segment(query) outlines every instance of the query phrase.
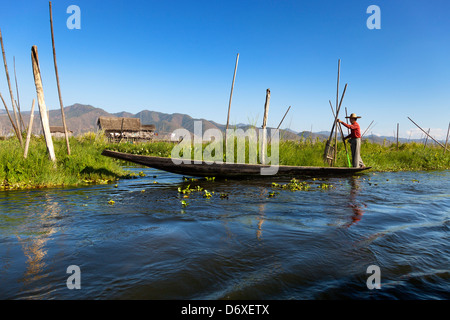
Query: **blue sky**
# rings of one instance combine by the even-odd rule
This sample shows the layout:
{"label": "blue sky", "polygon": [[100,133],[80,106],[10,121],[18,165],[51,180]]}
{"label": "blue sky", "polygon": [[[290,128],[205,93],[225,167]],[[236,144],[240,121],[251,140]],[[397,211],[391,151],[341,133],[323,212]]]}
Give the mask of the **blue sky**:
{"label": "blue sky", "polygon": [[[317,131],[330,130],[333,120],[328,100],[335,104],[338,59],[341,59],[340,93],[348,83],[341,113],[343,117],[345,108],[362,116],[360,123],[363,130],[374,120],[372,133],[391,136],[400,122],[400,137],[422,137],[421,133],[406,117],[410,117],[437,138],[445,138],[450,118],[450,18],[450,2],[446,0],[422,1],[382,0],[304,1],[265,0],[215,1],[104,1],[56,0],[52,2],[57,59],[64,106],[78,103],[89,104],[113,112],[125,111],[136,113],[145,109],[168,113],[186,113],[195,118],[203,118],[225,124],[236,55],[240,55],[231,109],[230,124],[249,123],[261,126],[266,89],[271,88],[271,98],[268,125],[276,128],[288,107],[292,107],[282,126],[296,131],[309,130]],[[10,74],[13,78],[13,57],[15,57],[22,110],[30,110],[35,93],[30,54],[32,45],[37,44],[47,106],[52,110],[59,107],[53,63],[49,18],[48,1],[36,0],[3,2],[0,14],[0,27],[3,35]],[[65,24],[70,15],[66,12],[68,5],[78,5],[81,11],[81,30],[69,30]],[[381,11],[381,30],[369,30],[365,24],[370,15],[366,11],[370,5],[378,5]],[[0,91],[11,108],[6,79],[2,68],[0,75]]]}

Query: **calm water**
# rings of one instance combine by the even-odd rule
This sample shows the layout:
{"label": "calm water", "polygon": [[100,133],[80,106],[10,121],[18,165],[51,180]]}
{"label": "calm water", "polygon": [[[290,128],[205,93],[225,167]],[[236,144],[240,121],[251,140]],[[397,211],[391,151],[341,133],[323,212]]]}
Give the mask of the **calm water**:
{"label": "calm water", "polygon": [[[450,299],[450,241],[448,235],[450,224],[450,171],[426,173],[372,173],[356,178],[335,178],[324,181],[308,180],[312,185],[310,191],[273,190],[271,182],[286,183],[290,180],[218,181],[184,181],[181,176],[150,169],[130,169],[144,172],[147,176],[114,184],[80,188],[27,191],[0,192],[0,298],[5,299],[348,299]],[[189,184],[193,187],[200,186],[213,194],[209,200],[197,192],[192,193],[185,208],[181,206],[182,195],[177,192],[178,187],[184,188]],[[66,281],[70,275],[66,272],[69,265],[78,265],[81,271],[81,290],[68,290]],[[380,267],[381,289],[368,290],[366,283],[370,275],[366,269],[372,264]],[[326,191],[316,188],[322,182],[335,187]],[[280,192],[269,197],[271,191]],[[221,199],[220,193],[229,195]]]}

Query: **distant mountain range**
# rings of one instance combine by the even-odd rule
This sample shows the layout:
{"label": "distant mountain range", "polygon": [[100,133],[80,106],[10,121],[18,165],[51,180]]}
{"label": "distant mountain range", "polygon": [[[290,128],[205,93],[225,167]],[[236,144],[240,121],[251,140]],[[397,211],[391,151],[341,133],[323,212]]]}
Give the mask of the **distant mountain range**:
{"label": "distant mountain range", "polygon": [[[227,125],[220,124],[213,121],[202,119],[195,119],[188,115],[179,113],[169,114],[154,111],[144,110],[134,114],[128,112],[110,113],[100,108],[96,108],[90,105],[76,104],[65,107],[64,111],[68,128],[76,136],[91,131],[98,131],[97,121],[100,116],[111,117],[122,117],[139,118],[142,124],[154,124],[159,135],[163,137],[171,134],[175,129],[184,128],[193,133],[194,131],[194,121],[202,121],[202,126],[203,130],[214,128],[224,131]],[[324,131],[315,133],[308,131],[296,132],[289,129],[280,130],[280,138],[292,140],[309,139],[312,135],[312,139],[326,140],[329,136],[329,132]],[[12,127],[5,111],[2,109],[0,112],[0,135],[4,136],[12,133]],[[61,110],[49,110],[49,121],[51,126],[62,126]],[[39,112],[35,108],[33,133],[42,133]],[[385,139],[389,141],[394,141],[394,137],[380,137],[371,135],[366,137],[372,141],[377,142],[383,142]],[[27,126],[30,118],[30,111],[22,112],[23,123]],[[243,123],[229,127],[233,128],[237,127],[245,130],[251,126]],[[408,140],[400,138],[399,142],[405,142]],[[9,111],[13,116],[13,111]]]}

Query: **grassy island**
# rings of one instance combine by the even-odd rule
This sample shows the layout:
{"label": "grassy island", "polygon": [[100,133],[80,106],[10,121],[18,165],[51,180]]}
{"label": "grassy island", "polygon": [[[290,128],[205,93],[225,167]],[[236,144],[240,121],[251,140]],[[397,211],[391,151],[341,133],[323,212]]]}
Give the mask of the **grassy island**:
{"label": "grassy island", "polygon": [[[11,189],[22,189],[67,186],[76,186],[97,183],[107,183],[133,176],[123,168],[123,162],[100,155],[104,149],[137,154],[170,157],[174,143],[166,142],[153,142],[134,144],[127,142],[111,144],[99,133],[88,133],[78,137],[70,137],[71,155],[67,155],[64,139],[54,139],[54,146],[57,160],[55,164],[49,160],[43,137],[36,137],[31,140],[27,159],[23,155],[23,149],[16,138],[0,140],[0,190]],[[371,166],[373,171],[407,171],[430,170],[450,170],[450,152],[443,153],[443,147],[428,145],[425,149],[422,144],[412,142],[400,144],[398,150],[396,145],[387,143],[379,144],[364,140],[361,147],[362,157],[367,167]],[[325,142],[317,141],[281,141],[279,147],[279,159],[280,165],[312,166],[325,166],[322,157],[325,146]],[[341,142],[338,146],[338,151],[336,166],[348,166],[344,147]]]}
{"label": "grassy island", "polygon": [[54,139],[54,147],[57,160],[55,164],[49,160],[44,137],[33,137],[30,142],[27,158],[24,158],[24,151],[16,137],[0,141],[0,190],[11,189],[22,189],[85,185],[94,183],[98,184],[111,182],[130,175],[122,167],[119,162],[100,155],[106,144],[106,140],[96,134],[86,134],[76,138],[70,137],[71,156],[67,155],[65,139]]}

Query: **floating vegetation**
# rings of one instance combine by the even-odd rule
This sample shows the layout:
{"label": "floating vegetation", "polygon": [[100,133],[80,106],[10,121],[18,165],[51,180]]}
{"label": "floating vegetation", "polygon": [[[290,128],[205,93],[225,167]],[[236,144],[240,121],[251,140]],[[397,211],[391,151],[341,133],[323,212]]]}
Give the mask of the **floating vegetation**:
{"label": "floating vegetation", "polygon": [[326,190],[331,189],[336,187],[332,186],[334,185],[322,183],[317,187],[320,188],[322,190]]}
{"label": "floating vegetation", "polygon": [[205,190],[204,189],[204,193],[203,197],[208,199],[212,197],[212,195],[209,191]]}
{"label": "floating vegetation", "polygon": [[307,191],[309,190],[311,186],[306,182],[301,182],[298,180],[294,178],[292,179],[291,179],[289,183],[285,184],[272,183],[272,187],[275,188],[280,188],[285,190],[296,191]]}
{"label": "floating vegetation", "polygon": [[221,193],[220,196],[221,199],[228,199],[229,197],[230,196],[226,193]]}
{"label": "floating vegetation", "polygon": [[181,200],[180,202],[182,206],[182,207],[186,207],[190,204],[185,200]]}
{"label": "floating vegetation", "polygon": [[[289,183],[285,184],[280,184],[273,182],[272,184],[272,188],[287,190],[294,191],[310,191],[311,189],[311,184],[305,181],[302,182],[294,178],[295,179],[291,179]],[[335,188],[332,184],[322,183],[321,183],[317,185],[317,188],[321,190],[327,190]],[[269,198],[273,198],[276,194],[277,193],[273,192],[269,193]],[[311,180],[315,181],[318,180],[314,178]]]}
{"label": "floating vegetation", "polygon": [[268,198],[272,198],[276,196],[275,195],[279,194],[279,192],[271,191],[270,193],[269,191]]}
{"label": "floating vegetation", "polygon": [[204,178],[208,181],[215,181],[215,177],[206,177]]}
{"label": "floating vegetation", "polygon": [[108,201],[109,206],[110,205],[114,205],[115,203],[115,201],[111,199],[111,200]]}

